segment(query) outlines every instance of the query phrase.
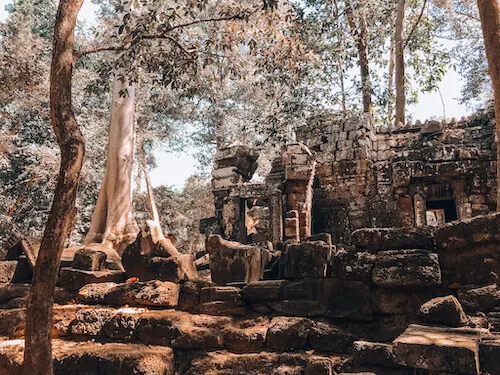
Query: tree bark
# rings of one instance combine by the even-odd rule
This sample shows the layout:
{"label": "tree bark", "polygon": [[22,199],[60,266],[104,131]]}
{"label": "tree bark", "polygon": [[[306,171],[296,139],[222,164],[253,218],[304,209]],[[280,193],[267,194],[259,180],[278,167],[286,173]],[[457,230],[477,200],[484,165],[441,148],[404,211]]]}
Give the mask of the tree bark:
{"label": "tree bark", "polygon": [[53,375],[51,335],[54,292],[59,269],[61,256],[64,244],[71,230],[76,210],[75,204],[77,191],[84,154],[84,140],[76,121],[72,107],[72,87],[74,36],[77,15],[84,0],[60,0],[54,30],[54,40],[50,79],[50,105],[51,121],[61,153],[61,164],[52,206],[42,240],[34,272],[29,303],[27,309],[24,360],[24,375]]}
{"label": "tree bark", "polygon": [[[491,77],[494,94],[494,106],[496,125],[497,138],[500,138],[500,9],[498,0],[477,0],[485,44],[486,55],[488,63],[489,73]],[[498,190],[497,195],[497,211],[500,210],[500,178],[498,178],[500,175],[500,147],[497,146],[497,186]]]}
{"label": "tree bark", "polygon": [[388,122],[392,124],[394,113],[394,81],[395,59],[395,41],[392,36],[391,40],[389,64],[388,79],[387,107],[388,111],[387,113],[388,117]]}
{"label": "tree bark", "polygon": [[404,26],[405,10],[406,0],[399,0],[397,8],[395,35],[396,62],[396,115],[395,120],[396,126],[398,123],[405,124],[405,108],[406,104],[405,81],[404,45],[404,40],[403,36]]}
{"label": "tree bark", "polygon": [[362,89],[363,112],[372,115],[373,113],[372,93],[372,89],[369,65],[368,46],[368,41],[366,19],[365,15],[363,14],[359,16],[359,28],[356,24],[354,12],[350,1],[346,1],[346,12],[349,25],[358,49],[359,60]]}
{"label": "tree bark", "polygon": [[132,178],[134,157],[133,152],[134,137],[133,128],[134,104],[134,85],[129,83],[125,77],[122,81],[117,74],[114,79],[109,133],[108,152],[103,183],[101,187],[88,234],[85,239],[84,244],[101,243],[113,248],[121,255],[127,246],[135,240],[139,231],[137,224],[132,214]]}

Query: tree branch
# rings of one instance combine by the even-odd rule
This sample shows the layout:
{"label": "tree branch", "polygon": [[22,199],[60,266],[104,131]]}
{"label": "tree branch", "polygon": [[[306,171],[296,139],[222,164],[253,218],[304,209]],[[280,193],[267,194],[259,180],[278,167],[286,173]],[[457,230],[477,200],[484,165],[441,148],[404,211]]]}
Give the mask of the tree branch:
{"label": "tree branch", "polygon": [[[235,15],[201,19],[173,26],[169,28],[162,34],[152,34],[139,36],[130,46],[126,46],[117,44],[113,45],[102,45],[87,49],[73,52],[75,61],[85,55],[105,51],[121,51],[129,49],[133,45],[138,43],[143,40],[168,39],[175,43],[185,54],[190,54],[178,41],[171,37],[168,33],[181,28],[184,28],[203,23],[219,22],[224,21],[239,20],[245,18],[246,14],[237,14]],[[255,11],[248,14],[249,15],[254,14],[257,12]]]}
{"label": "tree branch", "polygon": [[126,50],[125,46],[117,44],[115,45],[105,45],[97,46],[95,47],[82,50],[76,51],[73,53],[75,61],[82,57],[82,56],[94,53],[105,51],[117,51]]}
{"label": "tree branch", "polygon": [[417,20],[403,46],[403,49],[404,51],[411,40],[419,24],[423,17],[425,11],[426,5],[427,7],[428,0],[424,0],[423,6],[419,16]]}

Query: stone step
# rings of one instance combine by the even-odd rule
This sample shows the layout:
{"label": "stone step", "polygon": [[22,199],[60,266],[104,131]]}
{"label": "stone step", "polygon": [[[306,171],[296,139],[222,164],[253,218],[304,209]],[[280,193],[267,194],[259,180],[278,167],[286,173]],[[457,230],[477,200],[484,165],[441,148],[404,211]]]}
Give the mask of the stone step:
{"label": "stone step", "polygon": [[[166,347],[137,344],[81,342],[58,340],[53,340],[54,375],[79,375],[83,374],[90,375],[174,375],[174,358],[172,349]],[[22,368],[24,345],[24,340],[11,340],[0,342],[0,375],[22,375]]]}

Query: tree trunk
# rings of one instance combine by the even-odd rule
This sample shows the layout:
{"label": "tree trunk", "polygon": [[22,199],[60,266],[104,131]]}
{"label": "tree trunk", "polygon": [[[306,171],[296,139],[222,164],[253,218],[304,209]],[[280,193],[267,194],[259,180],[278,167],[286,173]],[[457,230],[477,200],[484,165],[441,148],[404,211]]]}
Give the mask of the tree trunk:
{"label": "tree trunk", "polygon": [[103,183],[101,187],[88,234],[85,239],[85,244],[102,243],[114,248],[121,256],[127,245],[135,240],[139,231],[137,224],[132,214],[132,178],[134,157],[133,152],[134,137],[133,130],[134,102],[134,85],[129,83],[127,79],[116,75],[114,79],[109,133],[108,152]]}
{"label": "tree trunk", "polygon": [[54,31],[54,40],[50,79],[50,97],[51,121],[61,153],[61,165],[52,206],[42,240],[34,272],[29,303],[27,309],[24,360],[24,375],[53,375],[51,335],[54,292],[59,269],[61,256],[64,244],[71,230],[76,210],[75,204],[78,184],[84,155],[84,141],[72,110],[72,85],[74,37],[74,30],[78,13],[84,0],[60,0]]}
{"label": "tree trunk", "polygon": [[372,92],[372,88],[370,75],[368,51],[368,43],[366,19],[364,14],[359,16],[359,27],[356,25],[354,13],[350,1],[346,1],[346,12],[350,28],[355,40],[358,50],[362,89],[363,112],[372,115],[373,113]]}
{"label": "tree trunk", "polygon": [[394,112],[394,81],[395,59],[395,41],[393,37],[391,39],[389,66],[388,81],[387,107],[388,111],[387,113],[388,117],[388,122],[392,124]]}
{"label": "tree trunk", "polygon": [[[500,9],[498,0],[478,0],[478,4],[485,45],[486,55],[494,93],[494,104],[497,138],[500,139]],[[497,211],[500,211],[500,178],[498,178],[500,175],[500,147],[497,146],[497,186],[498,190],[497,195]]]}
{"label": "tree trunk", "polygon": [[398,2],[396,20],[395,42],[396,54],[396,114],[395,121],[396,125],[399,123],[405,124],[405,107],[406,103],[405,84],[404,48],[403,29],[404,31],[405,4],[405,0],[399,0]]}

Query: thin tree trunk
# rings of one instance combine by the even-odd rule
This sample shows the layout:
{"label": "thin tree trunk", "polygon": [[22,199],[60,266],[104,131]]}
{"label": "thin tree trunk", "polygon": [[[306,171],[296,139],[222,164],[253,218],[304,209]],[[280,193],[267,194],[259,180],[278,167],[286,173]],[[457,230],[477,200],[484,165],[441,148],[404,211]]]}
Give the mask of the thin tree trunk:
{"label": "thin tree trunk", "polygon": [[363,112],[373,115],[372,90],[369,65],[367,31],[366,19],[364,14],[359,16],[359,27],[356,25],[354,13],[350,1],[346,1],[346,12],[350,28],[355,40],[358,50],[362,89]]}
{"label": "thin tree trunk", "polygon": [[[478,4],[485,45],[486,55],[494,93],[494,105],[496,124],[497,138],[500,139],[500,9],[498,0],[478,0]],[[498,189],[497,198],[497,211],[500,210],[500,178],[497,178]],[[497,147],[497,176],[500,176],[500,147]]]}
{"label": "thin tree trunk", "polygon": [[61,153],[61,164],[52,206],[42,240],[34,272],[30,298],[27,310],[24,361],[24,375],[53,375],[51,335],[54,292],[59,269],[61,256],[64,244],[70,233],[76,211],[75,202],[84,154],[84,140],[76,121],[72,107],[72,79],[74,59],[74,31],[78,13],[84,0],[60,0],[54,30],[54,40],[50,79],[50,97],[51,121]]}
{"label": "thin tree trunk", "polygon": [[391,38],[389,66],[388,79],[388,93],[387,97],[388,107],[388,121],[390,124],[393,120],[394,112],[394,81],[395,59],[395,42],[394,37]]}
{"label": "thin tree trunk", "polygon": [[405,83],[404,42],[403,36],[404,26],[405,10],[406,0],[399,0],[398,2],[396,20],[395,44],[396,54],[396,114],[395,121],[396,125],[399,123],[405,124],[405,108],[406,104]]}
{"label": "thin tree trunk", "polygon": [[114,79],[107,159],[103,183],[101,187],[88,234],[85,239],[85,244],[100,243],[108,245],[116,250],[121,256],[127,245],[135,240],[139,230],[136,222],[132,214],[132,194],[133,152],[134,137],[133,128],[134,106],[134,85],[129,83],[126,78],[116,75]]}

